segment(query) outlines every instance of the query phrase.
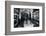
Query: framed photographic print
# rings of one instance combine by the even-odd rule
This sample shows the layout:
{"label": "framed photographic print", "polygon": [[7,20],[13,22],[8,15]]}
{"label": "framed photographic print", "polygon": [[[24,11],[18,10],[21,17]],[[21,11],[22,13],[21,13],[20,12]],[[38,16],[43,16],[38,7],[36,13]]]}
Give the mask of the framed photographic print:
{"label": "framed photographic print", "polygon": [[44,7],[45,9],[45,4],[43,3],[30,2],[24,2],[12,1],[5,1],[5,33],[6,35],[10,35],[23,34],[28,34],[32,33],[30,34],[37,33],[43,33],[44,31],[45,26],[44,28],[44,21],[45,23],[44,18],[44,14],[45,10]]}

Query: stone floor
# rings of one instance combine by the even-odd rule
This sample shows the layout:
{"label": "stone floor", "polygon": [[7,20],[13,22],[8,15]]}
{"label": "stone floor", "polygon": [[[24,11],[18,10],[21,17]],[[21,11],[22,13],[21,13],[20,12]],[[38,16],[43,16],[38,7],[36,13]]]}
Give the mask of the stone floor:
{"label": "stone floor", "polygon": [[25,20],[24,22],[24,27],[33,27],[33,23],[28,20],[28,24],[27,25]]}

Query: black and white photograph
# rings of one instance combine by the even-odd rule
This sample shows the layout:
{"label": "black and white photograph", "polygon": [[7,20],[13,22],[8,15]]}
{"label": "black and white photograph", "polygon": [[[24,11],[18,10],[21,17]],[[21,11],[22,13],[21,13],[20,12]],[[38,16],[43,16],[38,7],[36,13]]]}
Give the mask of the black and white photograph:
{"label": "black and white photograph", "polygon": [[[32,6],[28,6],[16,5],[11,5],[11,30],[14,31],[27,31],[32,30],[30,31],[37,30],[42,30],[42,25],[41,27],[42,23],[42,17],[41,19],[42,15],[41,12],[42,14],[42,7]],[[37,28],[37,29],[36,30],[36,28]]]}
{"label": "black and white photograph", "polygon": [[39,27],[39,9],[35,9],[27,8],[14,8],[14,28],[18,28],[31,27]]}

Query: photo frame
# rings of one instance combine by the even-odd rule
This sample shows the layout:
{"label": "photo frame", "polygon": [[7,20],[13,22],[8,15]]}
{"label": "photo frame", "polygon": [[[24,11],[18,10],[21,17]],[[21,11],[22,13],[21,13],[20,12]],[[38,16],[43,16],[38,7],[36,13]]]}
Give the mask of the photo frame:
{"label": "photo frame", "polygon": [[44,19],[45,13],[45,3],[41,3],[31,2],[24,2],[12,1],[5,1],[5,33],[6,35],[10,35],[23,34],[27,34],[40,33],[44,33],[45,31],[45,26],[44,28],[45,24],[44,21],[45,23]]}

